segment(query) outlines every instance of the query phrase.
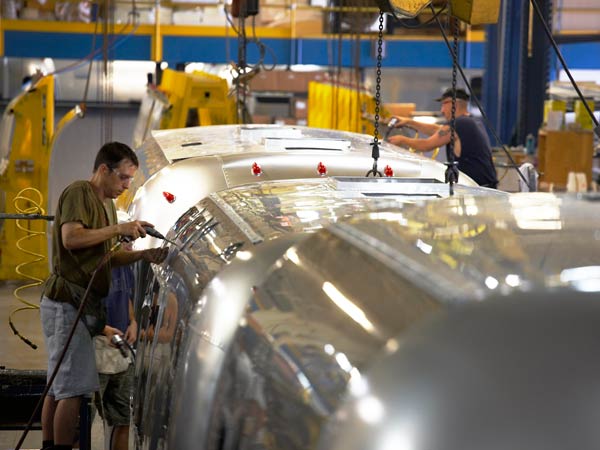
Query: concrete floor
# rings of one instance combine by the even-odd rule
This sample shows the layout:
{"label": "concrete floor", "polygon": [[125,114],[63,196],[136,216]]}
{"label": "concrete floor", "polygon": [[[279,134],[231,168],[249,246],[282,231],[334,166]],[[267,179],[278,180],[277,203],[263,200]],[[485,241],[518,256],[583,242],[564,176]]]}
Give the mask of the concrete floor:
{"label": "concrete floor", "polygon": [[[46,370],[46,353],[38,310],[29,310],[17,313],[13,318],[13,323],[19,332],[38,346],[37,351],[31,348],[20,340],[11,330],[8,322],[9,314],[16,308],[22,305],[13,295],[13,290],[25,283],[13,281],[0,281],[0,366],[11,369]],[[92,450],[104,450],[104,440],[102,422],[97,415],[92,427]],[[0,431],[0,450],[13,449],[19,440],[22,432],[18,431]],[[24,449],[38,449],[42,446],[41,431],[35,430],[29,433],[22,447]],[[21,291],[20,295],[26,300],[38,306],[41,292],[40,286]],[[134,447],[130,443],[130,448]]]}

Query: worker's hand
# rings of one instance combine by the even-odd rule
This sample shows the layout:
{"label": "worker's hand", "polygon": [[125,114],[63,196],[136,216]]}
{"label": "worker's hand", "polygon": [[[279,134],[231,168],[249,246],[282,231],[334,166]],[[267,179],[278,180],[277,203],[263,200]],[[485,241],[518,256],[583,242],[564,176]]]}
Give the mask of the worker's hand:
{"label": "worker's hand", "polygon": [[155,248],[151,249],[143,250],[142,257],[145,261],[152,263],[158,264],[164,261],[168,254],[168,247],[163,247],[161,248]]}
{"label": "worker's hand", "polygon": [[401,135],[392,135],[394,136],[390,136],[387,140],[391,143],[395,145],[408,148],[407,139],[409,139],[405,136]]}
{"label": "worker's hand", "polygon": [[129,325],[124,335],[124,339],[131,345],[136,341],[137,335],[137,322],[134,320],[132,320]]}
{"label": "worker's hand", "polygon": [[396,128],[410,126],[412,119],[400,116],[392,116],[392,117],[388,122],[388,127],[391,127]]}
{"label": "worker's hand", "polygon": [[118,329],[107,325],[104,328],[103,333],[107,338],[110,346],[116,348],[117,348],[112,342],[112,338],[116,333],[116,335],[123,336],[123,332]]}
{"label": "worker's hand", "polygon": [[154,226],[150,223],[145,221],[138,220],[133,221],[119,224],[118,225],[118,234],[122,236],[127,236],[134,240],[140,237],[145,237],[147,233],[144,228],[145,226],[152,227]]}

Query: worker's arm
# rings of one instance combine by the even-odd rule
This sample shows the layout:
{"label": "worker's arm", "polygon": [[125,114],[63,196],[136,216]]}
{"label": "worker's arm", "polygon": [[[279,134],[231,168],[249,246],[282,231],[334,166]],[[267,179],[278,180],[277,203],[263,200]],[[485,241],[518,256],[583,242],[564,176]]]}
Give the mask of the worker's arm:
{"label": "worker's arm", "polygon": [[103,333],[106,337],[108,341],[110,346],[116,348],[116,345],[113,344],[112,341],[113,336],[116,335],[123,336],[123,335],[122,331],[116,328],[110,326],[106,324],[103,330]]}
{"label": "worker's arm", "polygon": [[406,117],[394,116],[397,121],[395,127],[407,127],[416,130],[419,134],[423,134],[428,136],[432,136],[439,132],[443,127],[442,125],[420,122]]}
{"label": "worker's arm", "polygon": [[[431,151],[439,147],[449,144],[451,136],[449,126],[446,125],[441,127],[437,132],[428,138],[422,139],[411,138],[400,135],[391,136],[388,140],[392,144],[409,148],[419,152],[426,152]],[[457,157],[460,156],[460,141],[457,134],[455,134],[455,148],[454,152]]]}
{"label": "worker's arm", "polygon": [[119,266],[131,264],[143,259],[148,262],[157,264],[162,262],[168,254],[168,250],[167,246],[162,248],[156,248],[134,251],[129,251],[119,250],[112,255],[111,260],[112,266]]}
{"label": "worker's arm", "polygon": [[146,236],[146,232],[143,227],[153,225],[144,221],[133,221],[131,222],[117,224],[95,229],[87,228],[80,222],[67,222],[62,224],[61,231],[62,242],[65,248],[69,250],[73,250],[91,247],[118,236],[129,236],[133,239]]}
{"label": "worker's arm", "polygon": [[125,333],[124,338],[129,344],[133,344],[136,340],[137,336],[137,324],[134,313],[133,304],[131,298],[128,303],[129,305],[129,319],[130,323]]}

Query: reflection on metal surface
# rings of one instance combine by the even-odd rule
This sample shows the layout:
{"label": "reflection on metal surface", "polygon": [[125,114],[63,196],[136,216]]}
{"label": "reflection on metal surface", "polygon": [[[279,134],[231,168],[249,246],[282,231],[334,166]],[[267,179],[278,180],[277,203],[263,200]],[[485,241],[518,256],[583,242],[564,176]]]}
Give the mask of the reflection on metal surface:
{"label": "reflection on metal surface", "polygon": [[488,276],[485,280],[485,285],[491,290],[493,290],[497,288],[499,284],[498,280],[495,278],[491,276]]}
{"label": "reflection on metal surface", "polygon": [[330,282],[325,282],[322,286],[323,290],[334,303],[344,312],[368,332],[372,334],[376,334],[376,330],[373,324],[367,318],[363,310],[362,310],[354,304],[345,296]]}
{"label": "reflection on metal surface", "polygon": [[360,418],[367,423],[371,424],[375,424],[381,421],[384,416],[385,412],[384,407],[382,403],[377,397],[371,396],[366,396],[359,399],[356,406],[357,413]]}
{"label": "reflection on metal surface", "polygon": [[506,284],[511,287],[515,288],[519,286],[521,282],[519,275],[515,274],[508,274],[505,279]]}
{"label": "reflection on metal surface", "polygon": [[398,340],[394,338],[393,338],[391,339],[390,339],[386,342],[385,347],[386,352],[391,353],[397,351],[400,346],[400,344]]}
{"label": "reflection on metal surface", "polygon": [[236,254],[236,258],[237,258],[243,261],[247,261],[251,259],[252,257],[252,252],[248,251],[238,251]]}
{"label": "reflection on metal surface", "polygon": [[300,259],[295,249],[292,247],[286,251],[285,256],[293,263],[299,266],[301,265]]}
{"label": "reflection on metal surface", "polygon": [[[400,336],[404,344],[397,352],[377,356],[364,374],[370,388],[361,396],[349,396],[322,430],[317,450],[419,450],[434,449],[463,450],[467,448],[526,448],[536,450],[559,450],[572,447],[594,449],[599,435],[594,418],[599,416],[600,408],[596,400],[600,391],[597,381],[600,365],[597,357],[600,334],[600,307],[595,294],[584,294],[569,290],[551,290],[515,294],[510,297],[495,294],[485,302],[468,304],[433,315]],[[372,401],[366,399],[378,399],[384,412],[378,421],[364,412]]]}
{"label": "reflection on metal surface", "polygon": [[560,273],[560,280],[562,283],[569,284],[579,291],[584,292],[600,292],[600,266],[588,266],[586,267],[581,267],[565,269]]}
{"label": "reflection on metal surface", "polygon": [[240,140],[245,141],[259,143],[264,139],[269,137],[274,138],[278,138],[297,139],[302,137],[302,129],[294,127],[276,128],[269,126],[262,127],[260,126],[242,126],[240,130]]}
{"label": "reflection on metal surface", "polygon": [[298,138],[294,139],[286,138],[276,138],[266,137],[264,140],[264,145],[267,150],[288,150],[301,150],[305,151],[316,150],[343,151],[350,151],[352,143],[348,140],[338,139],[328,139],[324,138],[320,139],[312,138]]}
{"label": "reflection on metal surface", "polygon": [[373,212],[368,215],[369,219],[376,220],[382,220],[390,222],[396,222],[402,225],[407,225],[408,223],[401,212]]}
{"label": "reflection on metal surface", "polygon": [[519,228],[526,230],[560,230],[563,226],[560,213],[560,207],[562,200],[553,194],[542,194],[538,195],[524,194],[523,195],[515,196],[510,201],[515,219]]}
{"label": "reflection on metal surface", "polygon": [[431,254],[432,250],[433,250],[433,246],[427,244],[420,239],[418,239],[416,245],[420,250],[427,254]]}

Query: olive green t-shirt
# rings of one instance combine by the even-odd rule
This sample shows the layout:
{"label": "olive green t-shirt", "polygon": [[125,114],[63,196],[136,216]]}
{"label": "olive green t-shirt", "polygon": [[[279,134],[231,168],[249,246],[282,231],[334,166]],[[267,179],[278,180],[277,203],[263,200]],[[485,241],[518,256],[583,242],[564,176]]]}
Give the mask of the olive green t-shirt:
{"label": "olive green t-shirt", "polygon": [[[55,215],[53,227],[53,270],[45,285],[44,295],[53,300],[61,302],[68,302],[78,308],[81,294],[86,288],[93,272],[103,257],[116,242],[116,238],[112,239],[91,247],[73,250],[69,250],[65,248],[62,241],[61,228],[62,224],[70,222],[80,222],[86,229],[96,229],[115,224],[117,220],[115,207],[112,199],[108,199],[103,203],[94,191],[89,181],[76,181],[67,187],[60,196]],[[110,287],[111,269],[110,260],[98,270],[91,289],[90,297],[86,304],[85,313],[98,317],[103,317],[101,301],[108,293]]]}

